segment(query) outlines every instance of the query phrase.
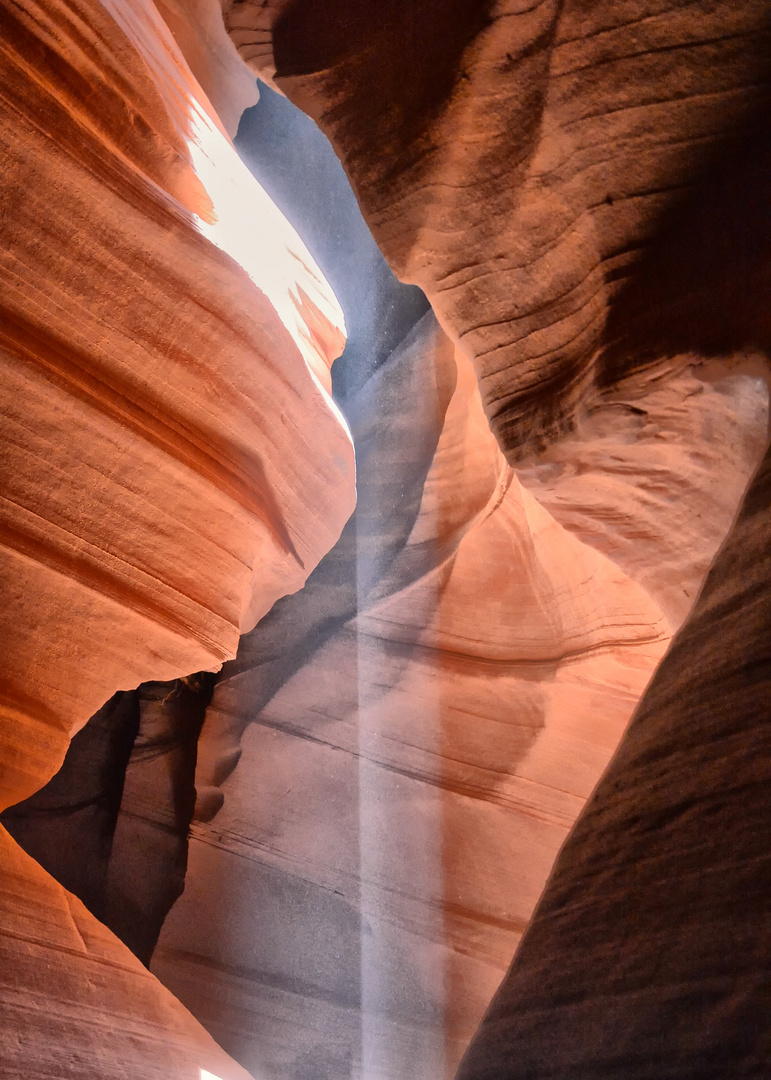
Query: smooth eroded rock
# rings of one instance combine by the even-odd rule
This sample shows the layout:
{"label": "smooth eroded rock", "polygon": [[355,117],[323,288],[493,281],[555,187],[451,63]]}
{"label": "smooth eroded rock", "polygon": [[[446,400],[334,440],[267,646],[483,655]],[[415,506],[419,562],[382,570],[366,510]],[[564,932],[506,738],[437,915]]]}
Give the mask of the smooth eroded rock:
{"label": "smooth eroded rock", "polygon": [[320,386],[343,343],[340,308],[301,242],[251,178],[197,96],[197,85],[153,7],[141,3],[116,9],[132,42],[103,6],[90,1],[41,5],[3,6],[3,201],[2,462],[3,703],[1,804],[8,805],[39,787],[60,765],[69,736],[117,690],[217,666],[234,653],[238,637],[281,595],[298,587],[341,529],[353,503],[353,461],[349,438]]}

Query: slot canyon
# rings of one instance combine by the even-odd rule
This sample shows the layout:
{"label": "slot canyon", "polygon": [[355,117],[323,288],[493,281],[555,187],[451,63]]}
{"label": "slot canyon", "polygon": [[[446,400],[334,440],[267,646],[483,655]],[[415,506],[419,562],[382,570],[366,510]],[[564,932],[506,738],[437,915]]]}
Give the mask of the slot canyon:
{"label": "slot canyon", "polygon": [[771,4],[758,0],[0,0],[0,363],[0,1080],[767,1080],[771,1075],[771,378]]}

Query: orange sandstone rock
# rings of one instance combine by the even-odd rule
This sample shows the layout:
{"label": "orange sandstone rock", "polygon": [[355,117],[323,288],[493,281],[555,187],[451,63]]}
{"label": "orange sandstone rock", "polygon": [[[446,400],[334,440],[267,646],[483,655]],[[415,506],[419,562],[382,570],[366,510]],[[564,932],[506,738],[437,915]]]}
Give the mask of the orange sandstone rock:
{"label": "orange sandstone rock", "polygon": [[[1,189],[4,241],[0,262],[2,289],[2,498],[0,505],[3,646],[0,805],[8,805],[39,787],[57,769],[71,734],[117,689],[216,667],[234,653],[238,638],[284,593],[297,589],[338,534],[353,505],[353,457],[349,437],[321,385],[343,341],[341,312],[302,243],[239,163],[165,26],[150,3],[100,5],[93,0],[38,4],[2,4]],[[251,193],[252,207],[235,201]]]}
{"label": "orange sandstone rock", "polygon": [[[646,592],[613,563],[559,525],[520,483],[489,430],[470,363],[453,350],[428,316],[416,331],[381,400],[399,402],[413,426],[440,424],[414,523],[381,577],[371,581],[369,530],[391,479],[400,474],[403,439],[390,431],[388,414],[365,421],[365,431],[380,427],[379,440],[359,468],[362,493],[375,486],[355,512],[359,539],[345,563],[343,543],[332,553],[326,591],[330,615],[349,572],[358,591],[353,618],[300,646],[295,672],[271,695],[273,657],[295,647],[276,610],[250,635],[216,687],[201,743],[199,786],[221,783],[225,803],[211,824],[194,826],[186,890],[166,921],[152,968],[238,1060],[258,1074],[301,1076],[304,1063],[359,1075],[437,1077],[451,1075],[531,914],[557,851],[612,751],[669,638],[669,624]],[[396,394],[418,367],[457,370],[449,404]],[[282,602],[287,628],[319,616],[324,580],[317,574],[304,592]],[[400,502],[395,502],[388,521],[399,520]]]}
{"label": "orange sandstone rock", "polygon": [[232,38],[243,58],[320,123],[343,160],[372,231],[399,278],[422,286],[447,332],[474,358],[487,414],[507,455],[518,460],[531,442],[548,442],[571,427],[587,391],[597,379],[602,385],[662,356],[703,351],[719,355],[750,346],[771,347],[771,324],[762,298],[769,289],[767,203],[770,28],[766,0],[739,0],[729,5],[608,0],[528,3],[517,0],[410,0],[226,0],[223,12]]}
{"label": "orange sandstone rock", "polygon": [[[200,741],[198,785],[206,817],[225,799],[214,820],[193,826],[186,889],[165,923],[152,968],[234,1056],[253,1071],[294,1078],[312,1074],[450,1078],[526,927],[559,849],[610,758],[671,634],[686,614],[764,445],[768,392],[753,369],[708,382],[701,366],[683,359],[666,374],[597,397],[573,437],[519,473],[506,462],[487,424],[472,368],[427,315],[379,374],[366,409],[348,406],[359,455],[360,504],[343,537],[300,594],[284,599],[242,643],[238,657],[223,668]],[[416,431],[425,430],[421,461]]]}
{"label": "orange sandstone rock", "polygon": [[0,923],[0,1077],[4,1080],[35,1078],[120,1080],[129,1075],[149,1080],[251,1080],[247,1072],[229,1059],[191,1015],[84,906],[50,877],[0,827],[0,855],[3,872],[2,919]]}

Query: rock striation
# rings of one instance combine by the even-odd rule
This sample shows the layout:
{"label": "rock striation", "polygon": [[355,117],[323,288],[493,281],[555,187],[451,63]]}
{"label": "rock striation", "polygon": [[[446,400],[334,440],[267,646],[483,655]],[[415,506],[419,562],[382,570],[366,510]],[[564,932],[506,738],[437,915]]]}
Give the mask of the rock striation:
{"label": "rock striation", "polygon": [[[3,254],[2,549],[4,671],[0,805],[12,804],[41,785],[59,767],[69,736],[117,690],[216,667],[235,652],[237,638],[283,593],[297,588],[338,534],[353,504],[353,459],[349,438],[320,385],[342,345],[342,314],[306,249],[237,160],[161,20],[148,4],[120,8],[121,20],[133,24],[134,45],[103,6],[88,1],[41,6],[3,5]],[[252,224],[240,231],[253,244],[247,273],[228,253],[236,233],[232,204],[245,186],[254,196]]]}
{"label": "rock striation", "polygon": [[77,1080],[97,1076],[102,1080],[122,1080],[128,1073],[152,1080],[210,1080],[251,1080],[248,1074],[225,1054],[190,1014],[83,905],[45,872],[0,827],[0,849],[3,871],[2,927],[0,934],[0,1075],[3,1079]]}
{"label": "rock striation", "polygon": [[[4,644],[0,700],[0,807],[8,807],[40,787],[59,768],[70,738],[116,691],[133,692],[138,684],[216,670],[277,597],[297,589],[338,536],[354,504],[354,461],[349,434],[328,393],[330,364],[344,347],[344,324],[338,303],[304,245],[239,161],[212,108],[151,2],[27,1],[0,4],[2,206],[0,444],[0,639]],[[65,1078],[126,1076],[235,1080],[246,1076],[129,952],[1,831],[3,884],[0,906],[0,1076]],[[134,728],[130,706],[103,727],[104,744],[116,760],[152,741],[152,730]],[[111,876],[135,876],[132,860],[146,838],[123,817],[112,846]],[[129,774],[121,788],[141,805],[144,788]],[[117,791],[94,812],[115,820]],[[163,769],[143,778],[158,797]],[[99,761],[82,781],[100,788]],[[166,790],[173,817],[179,792]],[[93,860],[104,869],[103,848]]]}
{"label": "rock striation", "polygon": [[428,314],[418,321],[372,375],[341,398],[357,450],[359,504],[340,541],[299,592],[278,602],[223,667],[199,742],[197,811],[185,892],[166,921],[151,967],[232,1054],[259,1076],[451,1076],[521,934],[563,839],[610,756],[667,640],[686,616],[765,441],[768,396],[759,362],[748,356],[718,378],[694,357],[686,357],[592,397],[571,438],[514,472],[487,426],[472,368]]}
{"label": "rock striation", "polygon": [[505,452],[515,461],[527,446],[565,433],[592,382],[606,383],[666,354],[705,351],[719,354],[771,344],[767,307],[760,299],[768,290],[769,107],[771,24],[766,0],[741,0],[728,6],[705,0],[684,4],[670,0],[524,3],[519,0],[435,0],[417,5],[405,0],[374,6],[364,0],[227,0],[224,19],[241,56],[320,123],[344,163],[373,233],[399,278],[422,286],[444,328],[474,358],[487,414]]}
{"label": "rock striation", "polygon": [[165,924],[151,967],[232,1054],[257,1075],[299,1077],[327,1068],[328,1074],[439,1077],[452,1071],[527,921],[557,849],[608,758],[668,639],[668,623],[646,593],[613,564],[562,528],[520,484],[488,428],[472,369],[427,314],[374,377],[358,414],[355,399],[346,408],[358,451],[359,504],[341,539],[301,592],[278,603],[222,670],[201,734],[197,783],[200,817],[222,807],[208,826],[194,827],[185,892]]}
{"label": "rock striation", "polygon": [[[224,0],[225,23],[240,54],[327,130],[385,255],[409,287],[398,284],[351,217],[327,213],[314,254],[350,309],[353,338],[343,354],[343,314],[314,259],[236,158],[215,109],[231,132],[252,91],[209,0],[158,0],[167,25],[149,0],[2,0],[3,255],[2,634],[7,647],[0,719],[0,807],[36,790],[55,770],[71,735],[104,700],[51,784],[4,819],[146,961],[186,873],[188,821],[198,797],[185,890],[165,924],[152,968],[239,1061],[264,1079],[451,1077],[522,934],[524,942],[460,1067],[463,1080],[564,1077],[760,1077],[764,1070],[766,737],[768,459],[689,616],[767,436],[770,20],[766,3],[436,1]],[[0,830],[5,874],[0,911],[0,1076],[245,1077],[128,951]],[[594,789],[670,639],[685,620],[603,781]],[[340,177],[324,165],[320,197],[304,200],[308,220],[323,212]],[[353,449],[333,389],[355,444],[359,504],[352,519]]]}
{"label": "rock striation", "polygon": [[771,457],[767,454],[747,493],[738,520],[712,567],[693,613],[658,670],[611,765],[565,845],[522,945],[464,1060],[457,1080],[506,1080],[525,1075],[532,1078],[625,1076],[632,1080],[669,1076],[684,1080],[708,1077],[757,1078],[766,1074],[771,1048],[768,1026],[768,968],[771,957],[767,924],[769,860],[766,825],[770,813],[768,687],[771,610],[768,532],[771,501]]}
{"label": "rock striation", "polygon": [[[225,5],[226,22],[241,54],[319,121],[343,160],[370,225],[395,271],[406,280],[421,284],[443,327],[475,362],[485,409],[508,460],[517,461],[526,486],[576,538],[612,559],[674,630],[687,615],[764,442],[767,393],[751,368],[770,344],[762,298],[768,281],[768,6],[751,1],[720,11],[714,5],[307,4],[300,1]],[[357,612],[340,628],[319,617],[299,656],[313,649],[319,663],[294,659],[288,600],[260,626],[217,689],[202,743],[202,769],[209,769],[204,817],[218,809],[217,789],[238,759],[242,733],[242,765],[224,783],[226,799],[211,827],[200,829],[192,846],[190,889],[168,921],[155,965],[219,1036],[248,1062],[279,1075],[373,1070],[377,1076],[450,1074],[506,939],[513,945],[531,910],[559,842],[550,843],[509,804],[492,827],[484,793],[471,811],[463,800],[488,791],[471,762],[494,771],[506,759],[504,788],[546,755],[540,782],[574,799],[576,811],[602,770],[600,747],[618,740],[635,691],[583,700],[574,687],[512,754],[492,734],[470,749],[470,733],[445,719],[459,713],[538,717],[511,689],[486,706],[469,656],[495,685],[484,649],[510,626],[506,619],[506,586],[518,561],[494,543],[479,548],[466,578],[460,545],[445,551],[432,594],[429,582],[408,578],[392,594],[357,590]],[[215,929],[213,905],[206,948],[192,947],[195,912],[206,910],[206,881],[231,881],[245,913],[254,895],[269,914],[265,934],[246,949],[247,914],[234,937]],[[509,1043],[492,1032],[478,1075],[507,1068]],[[265,793],[271,793],[276,809],[257,807],[245,777],[266,762]],[[740,360],[745,370],[715,380],[703,363],[705,354]],[[536,1043],[546,1076],[571,1066]],[[453,666],[459,654],[475,687],[471,700]],[[558,695],[558,678],[528,683],[528,691]],[[584,733],[583,758],[561,728],[565,723]],[[480,521],[472,514],[461,529],[468,551]],[[581,761],[585,788],[564,771]],[[345,742],[345,718],[356,716],[359,728]],[[308,614],[324,608],[306,592]],[[257,720],[245,729],[243,704]]]}
{"label": "rock striation", "polygon": [[[315,1075],[450,1077],[524,929],[562,842],[609,759],[669,637],[669,622],[647,592],[587,543],[560,527],[520,483],[489,434],[467,360],[463,360],[450,403],[427,411],[425,373],[433,347],[437,367],[452,362],[450,342],[423,326],[380,373],[379,400],[399,402],[397,414],[365,429],[358,465],[362,495],[353,521],[302,592],[281,601],[242,643],[236,660],[224,665],[199,743],[198,787],[200,824],[193,827],[186,889],[165,924],[151,967],[231,1053],[257,1075],[298,1078]],[[596,524],[594,543],[613,540],[623,549],[633,519],[643,533],[646,487],[672,493],[672,512],[708,516],[728,527],[732,506],[692,464],[712,420],[741,431],[745,394],[763,396],[752,380],[704,405],[702,418],[675,439],[670,420],[696,378],[692,369],[651,393],[638,469],[625,472],[627,515],[616,521],[587,499],[581,513]],[[698,592],[701,570],[717,542],[709,533],[667,565],[670,540],[666,518],[647,541],[663,568],[660,592],[673,624],[683,618],[683,591],[675,597],[667,570]],[[402,424],[415,431],[419,412],[440,429],[413,519]],[[730,466],[740,489],[762,443],[765,415],[749,452]],[[666,468],[645,469],[646,443],[655,455],[654,429],[668,434]],[[567,473],[565,503],[576,514],[574,477]],[[405,528],[395,551],[393,530],[403,504]],[[423,393],[397,393],[387,386],[413,387],[423,380]],[[386,514],[392,533],[376,535]]]}

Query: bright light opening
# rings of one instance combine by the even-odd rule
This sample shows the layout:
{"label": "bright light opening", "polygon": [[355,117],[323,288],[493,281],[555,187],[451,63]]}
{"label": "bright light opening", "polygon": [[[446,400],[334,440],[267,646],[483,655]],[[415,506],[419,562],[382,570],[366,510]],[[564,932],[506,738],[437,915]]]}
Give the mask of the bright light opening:
{"label": "bright light opening", "polygon": [[[194,170],[211,200],[215,220],[206,222],[196,215],[196,227],[208,239],[237,262],[269,300],[295,342],[316,382],[329,394],[331,390],[330,366],[345,347],[345,325],[343,313],[331,287],[294,229],[245,166],[219,124],[207,100],[164,23],[152,5],[133,4],[128,8],[117,0],[103,0],[107,9],[136,47],[162,93],[167,110],[187,142]],[[347,431],[347,426],[330,399],[329,403]]]}

